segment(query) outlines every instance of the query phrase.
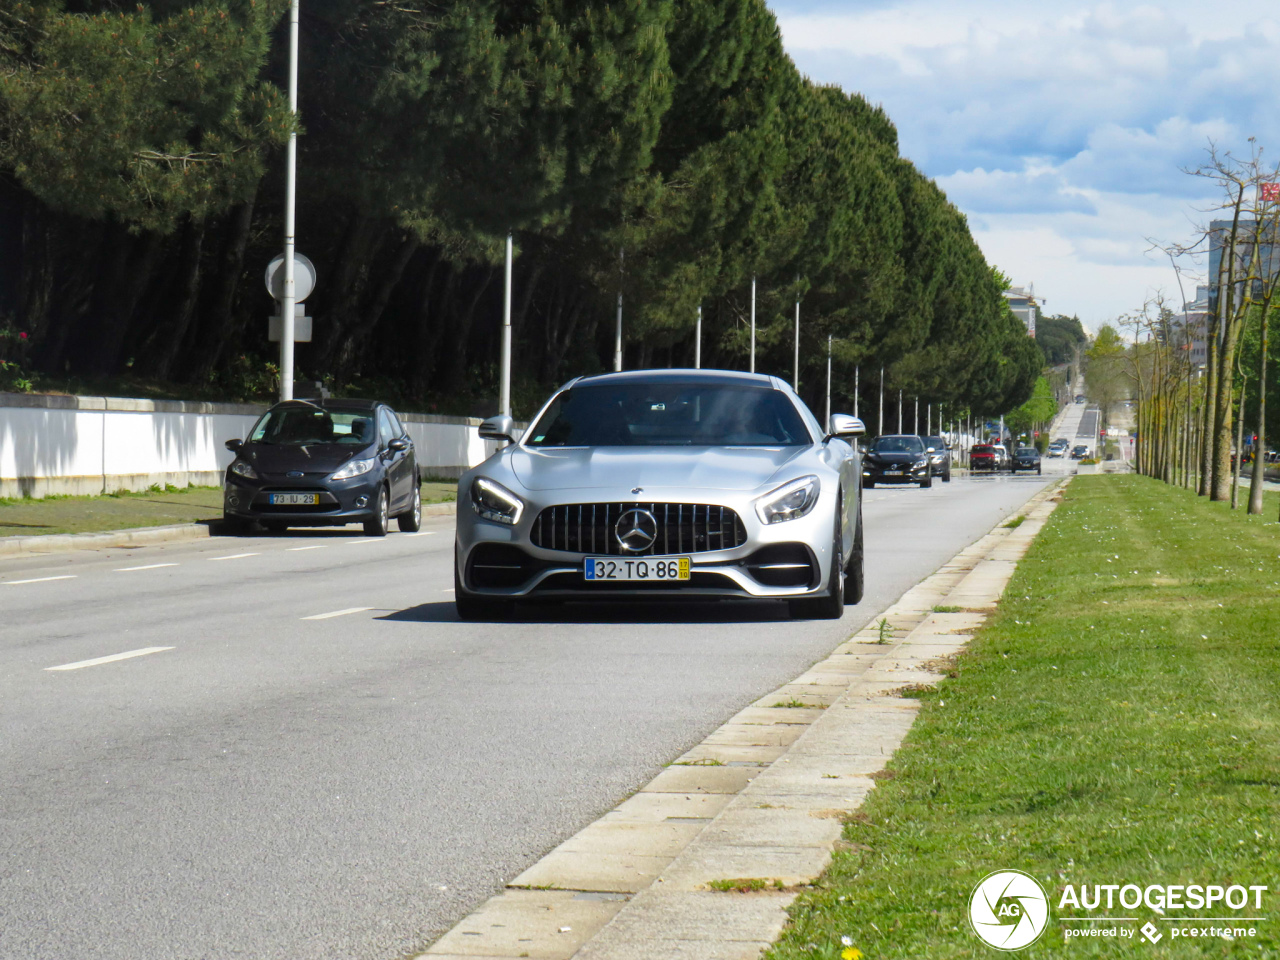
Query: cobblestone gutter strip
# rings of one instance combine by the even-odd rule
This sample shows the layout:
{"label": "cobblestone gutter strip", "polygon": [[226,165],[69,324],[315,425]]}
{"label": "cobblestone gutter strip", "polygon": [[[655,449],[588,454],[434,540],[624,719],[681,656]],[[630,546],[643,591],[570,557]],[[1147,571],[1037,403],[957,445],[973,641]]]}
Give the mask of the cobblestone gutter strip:
{"label": "cobblestone gutter strip", "polygon": [[[80,550],[96,550],[129,546],[149,545],[218,536],[216,524],[192,523],[149,527],[143,527],[96,533],[43,535],[0,538],[0,559],[12,557],[31,556]],[[424,504],[423,517],[454,515],[455,503]]]}
{"label": "cobblestone gutter strip", "polygon": [[[913,723],[919,702],[897,695],[906,686],[936,682],[941,662],[959,652],[995,606],[1015,568],[1056,503],[1065,480],[1038,493],[1019,511],[1026,518],[1017,528],[996,527],[870,620],[826,659],[739,713],[619,806],[560,845],[443,936],[418,960],[505,960],[522,957],[556,960],[753,960],[779,936],[798,887],[812,882],[826,867],[840,838],[843,818],[857,809]],[[745,895],[719,892],[728,880],[752,893]],[[958,612],[936,613],[934,606],[959,608]]]}

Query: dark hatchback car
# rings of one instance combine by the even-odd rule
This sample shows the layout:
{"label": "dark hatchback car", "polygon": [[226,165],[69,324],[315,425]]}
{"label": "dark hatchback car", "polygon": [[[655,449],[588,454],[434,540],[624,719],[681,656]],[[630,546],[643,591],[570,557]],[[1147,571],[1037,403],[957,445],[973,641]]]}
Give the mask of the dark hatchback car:
{"label": "dark hatchback car", "polygon": [[863,483],[865,488],[872,488],[878,483],[917,483],[920,487],[927,488],[931,486],[933,473],[927,448],[921,437],[913,435],[889,435],[879,437],[872,441],[863,460]]}
{"label": "dark hatchback car", "polygon": [[945,438],[938,436],[927,436],[922,438],[926,447],[932,450],[930,455],[931,469],[934,476],[940,477],[944,483],[951,482],[951,453]]}
{"label": "dark hatchback car", "polygon": [[361,522],[368,536],[384,536],[393,516],[402,531],[417,531],[422,511],[418,468],[413,445],[395,412],[384,404],[366,400],[331,399],[319,401],[295,400],[277,403],[258,420],[246,440],[228,440],[225,446],[237,455],[226,471],[224,487],[224,522],[231,531],[243,531],[255,521],[275,533],[291,526],[327,526]]}
{"label": "dark hatchback car", "polygon": [[1012,459],[1011,470],[1016,473],[1021,470],[1033,471],[1038,474],[1042,473],[1040,453],[1034,446],[1020,446],[1015,449]]}

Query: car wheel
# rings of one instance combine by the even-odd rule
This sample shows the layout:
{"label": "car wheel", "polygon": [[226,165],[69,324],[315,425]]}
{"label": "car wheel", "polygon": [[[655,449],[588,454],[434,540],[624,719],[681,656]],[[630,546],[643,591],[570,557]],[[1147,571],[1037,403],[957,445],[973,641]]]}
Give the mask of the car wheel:
{"label": "car wheel", "polygon": [[222,535],[231,536],[244,536],[248,534],[249,522],[241,517],[230,514],[224,513],[219,531]]}
{"label": "car wheel", "polygon": [[466,592],[463,588],[455,555],[454,568],[454,583],[455,607],[460,619],[467,621],[497,619],[505,619],[509,617],[513,608],[512,602],[473,595]]}
{"label": "car wheel", "polygon": [[932,472],[927,470],[925,477],[920,481],[919,485],[921,488],[928,489],[932,487]]}
{"label": "car wheel", "polygon": [[944,472],[942,476],[942,480],[945,484],[951,482],[951,472],[949,466]]}
{"label": "car wheel", "polygon": [[1038,464],[1036,470],[1037,475],[1042,475],[1042,467]]}
{"label": "car wheel", "polygon": [[288,528],[288,523],[283,521],[261,521],[262,527],[268,532],[274,534],[280,534],[286,532]]}
{"label": "car wheel", "polygon": [[850,560],[845,570],[846,576],[844,591],[846,604],[859,604],[864,597],[864,557],[862,512],[860,506],[855,529],[855,544]]}
{"label": "car wheel", "polygon": [[396,518],[399,530],[403,532],[416,532],[420,529],[422,516],[421,487],[415,483],[414,491],[410,510]]}
{"label": "car wheel", "polygon": [[375,537],[381,537],[386,535],[389,526],[388,505],[388,497],[385,485],[380,485],[378,491],[373,516],[363,522],[363,531],[366,536]]}
{"label": "car wheel", "polygon": [[875,485],[875,482],[871,480],[864,480],[863,485],[863,489],[874,489]]}
{"label": "car wheel", "polygon": [[833,540],[831,570],[828,587],[828,596],[813,598],[801,598],[788,601],[790,616],[799,619],[838,619],[843,615],[845,579],[841,561],[843,555],[841,526],[839,520],[841,510],[838,507]]}

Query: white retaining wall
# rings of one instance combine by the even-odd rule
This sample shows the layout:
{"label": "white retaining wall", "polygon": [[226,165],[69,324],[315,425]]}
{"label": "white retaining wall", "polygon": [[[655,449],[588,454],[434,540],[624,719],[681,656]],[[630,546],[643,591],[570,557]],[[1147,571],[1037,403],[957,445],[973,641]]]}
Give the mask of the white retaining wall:
{"label": "white retaining wall", "polygon": [[[223,445],[227,439],[243,438],[266,406],[114,398],[0,394],[0,497],[106,493],[121,489],[142,490],[156,484],[217,486],[233,456]],[[413,440],[423,475],[457,476],[498,449],[498,444],[480,440],[476,430],[480,419],[413,414],[399,414]]]}

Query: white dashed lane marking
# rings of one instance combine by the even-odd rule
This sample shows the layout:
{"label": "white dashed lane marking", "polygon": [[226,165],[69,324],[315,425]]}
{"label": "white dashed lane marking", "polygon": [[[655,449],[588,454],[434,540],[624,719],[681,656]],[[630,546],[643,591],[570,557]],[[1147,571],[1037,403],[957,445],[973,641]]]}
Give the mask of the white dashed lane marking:
{"label": "white dashed lane marking", "polygon": [[230,560],[257,556],[260,554],[251,552],[249,553],[245,553],[207,558],[211,561],[215,561]]}
{"label": "white dashed lane marking", "polygon": [[323,549],[327,545],[319,544],[317,545],[312,545],[289,548],[286,548],[288,552],[294,552],[318,549]]}
{"label": "white dashed lane marking", "polygon": [[122,568],[117,568],[114,572],[128,572],[141,571],[176,566],[179,564],[172,562],[160,563]]}
{"label": "white dashed lane marking", "polygon": [[368,611],[374,608],[364,607],[350,608],[299,618],[303,620],[320,620],[338,617]]}
{"label": "white dashed lane marking", "polygon": [[175,649],[171,646],[143,648],[103,657],[44,668],[47,671],[70,671],[134,658]]}
{"label": "white dashed lane marking", "polygon": [[76,575],[61,575],[10,581],[5,582],[8,585],[15,585],[46,582],[76,578]]}

